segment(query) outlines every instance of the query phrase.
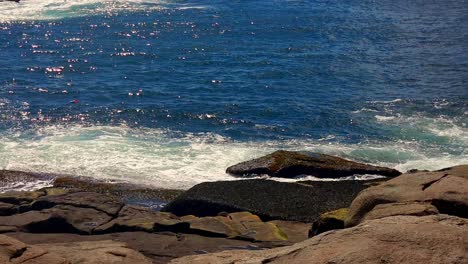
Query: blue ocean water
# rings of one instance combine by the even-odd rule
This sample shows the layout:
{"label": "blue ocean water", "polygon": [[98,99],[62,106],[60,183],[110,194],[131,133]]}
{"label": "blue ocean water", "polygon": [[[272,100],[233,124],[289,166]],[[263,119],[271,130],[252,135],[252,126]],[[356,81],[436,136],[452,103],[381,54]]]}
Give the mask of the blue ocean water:
{"label": "blue ocean water", "polygon": [[279,149],[313,150],[398,169],[436,169],[468,162],[468,4],[463,0],[386,1],[370,0],[239,0],[231,1],[132,0],[126,1],[68,0],[23,0],[20,4],[0,2],[0,169],[13,169],[74,174],[148,184],[168,188],[187,188],[199,182],[232,178],[224,173],[226,166]]}

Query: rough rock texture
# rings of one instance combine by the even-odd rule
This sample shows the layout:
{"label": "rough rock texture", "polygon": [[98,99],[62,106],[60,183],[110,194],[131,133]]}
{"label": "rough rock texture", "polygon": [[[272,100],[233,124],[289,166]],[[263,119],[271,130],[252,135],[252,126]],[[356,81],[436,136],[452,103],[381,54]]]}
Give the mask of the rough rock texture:
{"label": "rough rock texture", "polygon": [[[376,186],[371,187],[361,192],[351,205],[349,215],[345,222],[345,226],[353,226],[360,223],[372,209],[380,210],[382,215],[382,207],[376,207],[377,205],[389,203],[423,203],[429,204],[435,207],[438,212],[442,213],[468,218],[468,164],[454,167],[432,172],[424,172],[407,173]],[[417,211],[421,210],[427,212],[417,214],[426,214],[436,209],[416,209],[414,204],[412,206],[406,205],[406,209],[410,215]],[[399,214],[404,214],[402,205],[398,205]],[[396,210],[395,206],[386,208],[388,210]],[[391,215],[392,213],[386,213]]]}
{"label": "rough rock texture", "polygon": [[337,157],[318,153],[306,153],[287,151],[276,151],[276,152],[256,159],[240,163],[227,168],[226,172],[235,176],[243,176],[260,175],[264,174],[275,177],[293,178],[300,175],[310,175],[322,178],[335,178],[355,175],[356,174],[373,174],[393,177],[402,174],[398,171],[390,168],[380,167],[354,162]]}
{"label": "rough rock texture", "polygon": [[166,263],[171,259],[184,256],[198,254],[210,253],[228,250],[237,250],[241,249],[248,250],[259,250],[265,248],[271,248],[270,243],[255,243],[247,241],[215,237],[206,237],[198,235],[190,234],[158,233],[151,233],[136,231],[134,232],[122,232],[97,235],[84,235],[61,233],[36,234],[19,232],[13,233],[8,233],[7,235],[29,244],[61,243],[60,244],[75,242],[112,240],[125,243],[130,248],[140,252],[153,260],[153,263]]}
{"label": "rough rock texture", "polygon": [[102,182],[92,178],[82,177],[61,176],[56,178],[53,183],[54,187],[78,189],[90,191],[105,194],[109,194],[121,198],[124,202],[137,205],[142,205],[155,208],[159,208],[161,204],[164,204],[172,200],[183,192],[182,190],[160,189],[156,189],[143,186],[126,183],[116,183]]}
{"label": "rough rock texture", "polygon": [[66,205],[57,205],[57,206],[39,211],[29,211],[24,213],[0,217],[0,226],[11,226],[15,227],[19,230],[36,233],[56,232],[79,233],[91,233],[93,229],[111,220],[110,216],[100,211],[90,208],[83,208]]}
{"label": "rough rock texture", "polygon": [[312,228],[309,236],[313,236],[330,230],[339,229],[343,229],[344,227],[344,222],[349,213],[349,209],[347,208],[343,208],[329,212],[324,213],[320,215],[319,219],[315,222],[313,223]]}
{"label": "rough rock texture", "polygon": [[103,233],[129,231],[144,231],[148,232],[165,231],[187,231],[189,228],[189,224],[180,220],[179,218],[174,215],[169,213],[152,211],[145,208],[134,206],[129,206],[127,205],[119,212],[119,216],[95,229],[95,233]]}
{"label": "rough rock texture", "polygon": [[130,248],[124,243],[108,240],[96,241],[74,242],[68,243],[36,244],[35,246],[47,249],[48,252],[64,257],[70,264],[87,263],[91,264],[114,263],[124,263],[133,264],[137,263],[142,264],[149,264],[153,262],[140,253]]}
{"label": "rough rock texture", "polygon": [[101,241],[96,241],[76,242],[57,244],[44,244],[28,245],[22,242],[8,236],[0,235],[0,263],[46,264],[71,264],[88,263],[92,264],[111,263],[132,264],[137,263],[148,264],[152,262],[142,254],[134,250],[128,248],[126,244],[109,240]]}
{"label": "rough rock texture", "polygon": [[445,215],[432,215],[423,217],[411,216],[396,216],[367,221],[355,227],[336,231],[327,232],[291,246],[261,251],[227,251],[211,254],[182,257],[171,261],[172,264],[199,263],[212,264],[234,263],[239,264],[282,263],[286,264],[321,263],[357,263],[458,263],[468,263],[468,220],[461,218]]}
{"label": "rough rock texture", "polygon": [[405,215],[409,215],[420,216],[437,214],[439,213],[436,207],[428,203],[416,202],[409,202],[405,203],[398,203],[380,204],[376,206],[368,213],[364,216],[364,221],[369,220],[382,218],[390,216]]}
{"label": "rough rock texture", "polygon": [[349,206],[357,194],[366,187],[366,181],[334,181],[299,183],[287,183],[268,180],[255,179],[251,180],[208,182],[199,184],[190,189],[167,205],[162,211],[171,212],[179,216],[187,215],[204,216],[215,216],[222,212],[229,212],[248,211],[259,216],[264,220],[282,220],[308,222],[312,223],[319,218],[320,213],[330,211]]}
{"label": "rough rock texture", "polygon": [[86,208],[92,208],[100,211],[112,216],[116,215],[120,210],[124,204],[120,200],[113,196],[106,195],[100,194],[93,192],[74,192],[72,193],[68,193],[64,195],[49,195],[41,197],[35,201],[32,205],[32,210],[39,210],[43,209],[50,208],[57,205],[69,205],[77,207]]}

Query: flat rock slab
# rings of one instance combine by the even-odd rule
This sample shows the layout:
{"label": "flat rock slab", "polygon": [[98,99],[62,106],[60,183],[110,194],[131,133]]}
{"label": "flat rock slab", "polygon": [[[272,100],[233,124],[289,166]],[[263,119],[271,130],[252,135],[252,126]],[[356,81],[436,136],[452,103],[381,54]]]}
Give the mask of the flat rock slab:
{"label": "flat rock slab", "polygon": [[118,217],[100,226],[93,231],[96,233],[108,233],[112,232],[135,231],[157,232],[160,231],[187,231],[189,228],[189,224],[183,221],[178,217],[170,213],[164,212],[157,212],[141,207],[125,205],[119,213]]}
{"label": "flat rock slab", "polygon": [[252,264],[271,263],[275,264],[332,263],[341,264],[356,263],[434,263],[468,263],[468,220],[461,218],[444,215],[420,216],[396,216],[367,221],[355,227],[336,231],[327,232],[300,243],[285,247],[260,251],[226,251],[212,254],[189,256],[173,260],[169,263],[176,264],[202,263],[207,264]]}
{"label": "flat rock slab", "polygon": [[36,233],[44,233],[51,232],[55,233],[60,232],[89,234],[97,227],[111,220],[111,218],[107,213],[90,208],[83,208],[66,205],[57,205],[55,207],[38,211],[33,210],[24,213],[0,217],[0,226],[6,226],[13,227],[19,230]]}
{"label": "flat rock slab", "polygon": [[296,183],[287,183],[268,180],[256,179],[252,180],[205,182],[193,187],[167,205],[163,210],[179,216],[189,215],[202,216],[216,216],[221,212],[234,212],[247,211],[259,216],[264,220],[281,220],[307,222],[311,223],[318,219],[320,213],[330,211],[349,206],[360,191],[368,187],[365,181],[338,181],[310,182],[306,184]]}
{"label": "flat rock slab", "polygon": [[109,234],[95,235],[59,234],[36,234],[17,232],[15,233],[9,233],[6,235],[32,245],[39,244],[65,244],[75,242],[112,240],[125,243],[130,248],[140,252],[153,260],[153,263],[166,263],[170,260],[175,258],[189,255],[210,253],[228,250],[237,250],[241,249],[248,250],[258,250],[271,247],[268,243],[255,243],[247,241],[222,238],[207,237],[191,234],[179,234],[167,233],[161,234],[142,232],[122,232]]}
{"label": "flat rock slab", "polygon": [[302,175],[308,175],[323,178],[336,178],[350,176],[358,174],[372,174],[393,177],[402,174],[397,170],[384,167],[380,167],[356,162],[329,155],[317,153],[308,153],[288,151],[277,151],[273,153],[256,159],[240,163],[227,168],[226,172],[234,176],[242,177],[256,175],[267,175],[275,177],[293,178]]}
{"label": "flat rock slab", "polygon": [[56,205],[71,205],[76,207],[91,208],[104,212],[109,215],[113,216],[117,215],[120,210],[123,206],[123,202],[116,197],[108,195],[92,192],[73,192],[60,195],[46,196],[40,197],[33,203],[32,208],[34,210],[39,210],[43,209],[50,208]]}
{"label": "flat rock slab", "polygon": [[[375,208],[380,212],[374,212],[375,215],[389,215],[399,213],[413,215],[419,212],[428,214],[435,211],[442,213],[468,218],[468,164],[454,167],[432,172],[423,172],[407,173],[376,186],[371,187],[361,192],[352,203],[349,215],[345,222],[345,226],[352,226],[358,224],[364,220],[367,214]],[[420,202],[432,205],[433,208],[428,208],[421,205],[415,205]],[[377,205],[394,203],[399,204],[382,208]]]}
{"label": "flat rock slab", "polygon": [[28,245],[14,238],[0,234],[0,263],[44,264],[71,264],[88,263],[92,264],[111,263],[132,264],[136,263],[149,264],[153,262],[140,253],[127,247],[125,243],[110,240],[96,241],[73,242],[63,243],[52,243]]}

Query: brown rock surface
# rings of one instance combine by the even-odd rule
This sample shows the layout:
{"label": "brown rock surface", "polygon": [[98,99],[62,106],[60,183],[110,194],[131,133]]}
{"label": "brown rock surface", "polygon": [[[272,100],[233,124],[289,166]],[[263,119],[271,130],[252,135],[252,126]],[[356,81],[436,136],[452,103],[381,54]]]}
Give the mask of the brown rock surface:
{"label": "brown rock surface", "polygon": [[[366,189],[361,192],[351,204],[349,215],[345,222],[345,226],[353,226],[359,224],[371,210],[379,204],[394,203],[401,203],[424,202],[433,205],[440,213],[454,215],[466,218],[468,217],[468,164],[454,167],[432,172],[425,172],[407,173],[383,183]],[[409,211],[409,214],[413,214],[414,208]],[[401,214],[405,213],[400,210]]]}
{"label": "brown rock surface", "polygon": [[281,150],[259,158],[243,162],[229,167],[226,172],[235,176],[239,176],[260,175],[264,174],[275,177],[293,178],[300,175],[310,175],[322,178],[333,178],[349,176],[356,174],[373,174],[393,177],[402,174],[396,170],[388,168],[369,165],[356,162],[329,155],[317,153],[306,153],[290,151],[283,151]]}
{"label": "brown rock surface", "polygon": [[227,250],[237,250],[241,249],[252,250],[257,250],[264,247],[270,247],[270,245],[265,243],[255,243],[247,241],[212,237],[207,237],[191,234],[155,233],[151,233],[137,231],[133,232],[122,232],[98,235],[84,235],[60,233],[36,234],[19,232],[6,234],[9,236],[30,244],[71,243],[74,242],[112,240],[125,243],[130,248],[138,251],[152,259],[154,263],[165,263],[171,259],[184,256],[197,254],[217,252]]}
{"label": "brown rock surface", "polygon": [[32,208],[34,210],[39,210],[52,207],[56,205],[70,205],[78,207],[92,208],[103,212],[107,214],[112,216],[117,214],[120,210],[124,204],[119,199],[113,196],[106,195],[93,192],[73,192],[62,195],[43,196],[39,198],[33,203]]}
{"label": "brown rock surface", "polygon": [[275,264],[332,263],[340,264],[349,263],[438,263],[468,263],[468,219],[444,215],[420,216],[396,216],[367,221],[355,227],[323,233],[308,240],[290,246],[260,251],[227,251],[211,254],[182,257],[169,262],[173,264],[197,263],[212,264],[222,264],[227,263],[246,264],[277,263]]}
{"label": "brown rock surface", "polygon": [[189,224],[180,220],[178,217],[170,213],[164,212],[156,212],[145,208],[134,206],[125,205],[119,213],[118,217],[102,225],[95,229],[95,233],[123,232],[121,231],[144,231],[148,232],[165,231],[185,231],[189,229]]}
{"label": "brown rock surface", "polygon": [[108,240],[59,243],[53,243],[29,245],[8,236],[0,235],[0,263],[45,264],[74,264],[85,263],[94,264],[111,263],[132,264],[137,263],[148,264],[153,262],[140,253],[127,247],[126,243]]}
{"label": "brown rock surface", "polygon": [[438,214],[439,213],[436,207],[428,203],[416,202],[408,202],[406,203],[398,203],[380,204],[376,206],[364,217],[364,221],[369,220],[382,218],[390,216],[405,215],[423,216],[426,215]]}
{"label": "brown rock surface", "polygon": [[95,228],[111,220],[111,217],[105,213],[91,208],[83,208],[67,205],[58,205],[51,208],[38,211],[33,210],[24,213],[0,217],[0,226],[12,226],[24,231],[39,233],[53,232],[90,233]]}

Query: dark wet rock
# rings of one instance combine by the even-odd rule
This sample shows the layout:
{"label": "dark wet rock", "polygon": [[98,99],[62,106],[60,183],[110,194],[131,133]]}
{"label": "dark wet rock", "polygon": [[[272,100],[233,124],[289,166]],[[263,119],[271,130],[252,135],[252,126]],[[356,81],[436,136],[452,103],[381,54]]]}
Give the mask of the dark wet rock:
{"label": "dark wet rock", "polygon": [[[468,164],[454,167],[432,172],[425,172],[407,173],[376,186],[371,187],[361,192],[351,204],[349,217],[346,219],[345,226],[353,226],[360,223],[365,219],[367,214],[375,208],[380,210],[382,214],[394,214],[397,212],[400,214],[430,213],[435,210],[421,205],[417,206],[410,203],[428,203],[435,207],[438,212],[461,217],[468,218]],[[378,205],[387,204],[392,203],[400,203],[398,206],[393,206],[385,208],[387,213],[382,212],[383,208],[377,208]],[[402,203],[407,203],[403,207]]]}
{"label": "dark wet rock", "polygon": [[146,207],[150,207],[154,209],[160,209],[161,206],[172,200],[185,191],[181,190],[165,189],[156,189],[139,185],[126,183],[112,182],[110,183],[101,181],[87,177],[81,177],[61,176],[54,179],[54,187],[77,189],[85,190],[105,194],[109,194],[118,197],[128,204],[141,205]]}
{"label": "dark wet rock", "polygon": [[346,160],[338,157],[317,153],[306,153],[287,151],[277,151],[273,153],[256,159],[240,163],[231,167],[227,168],[226,172],[235,176],[267,175],[275,177],[293,178],[302,175],[310,175],[321,178],[336,178],[355,175],[356,174],[372,174],[393,177],[400,175],[401,173],[394,169],[369,165]]}
{"label": "dark wet rock", "polygon": [[10,191],[12,192],[0,193],[0,202],[12,204],[17,205],[21,205],[28,204],[37,199],[40,197],[45,195],[45,191],[33,191],[29,192],[23,191]]}
{"label": "dark wet rock", "polygon": [[[154,209],[159,209],[169,201],[181,194],[183,190],[160,189],[156,189],[146,186],[106,180],[104,181],[89,177],[78,177],[67,175],[47,173],[40,173],[4,170],[0,170],[0,192],[11,189],[11,186],[16,186],[19,182],[30,183],[39,182],[42,184],[49,183],[60,190],[82,190],[115,196],[120,198],[126,203],[151,207]],[[2,198],[0,194],[0,202]],[[21,201],[24,203],[28,201]]]}
{"label": "dark wet rock", "polygon": [[9,170],[0,170],[0,190],[4,190],[7,186],[18,186],[19,183],[36,182],[43,181],[41,182],[46,182],[50,181],[57,176],[52,174],[44,173],[38,173],[28,172]]}
{"label": "dark wet rock", "polygon": [[259,264],[263,263],[286,264],[318,263],[316,264],[335,263],[346,264],[351,263],[461,263],[468,263],[468,257],[467,250],[468,246],[468,223],[467,219],[444,215],[433,215],[424,217],[408,216],[396,216],[367,221],[355,227],[327,232],[291,246],[259,251],[250,251],[240,250],[233,252],[226,251],[210,254],[189,256],[173,260],[171,264],[200,263],[214,263],[218,264],[239,263]]}
{"label": "dark wet rock", "polygon": [[222,212],[234,212],[247,211],[259,216],[264,220],[282,220],[306,222],[313,222],[318,219],[320,213],[330,211],[349,206],[358,193],[367,187],[365,181],[334,181],[299,183],[287,183],[268,180],[255,179],[251,180],[207,182],[195,186],[181,195],[165,207],[163,211],[171,212],[179,216],[189,215],[202,216],[215,216]]}
{"label": "dark wet rock", "polygon": [[0,216],[5,216],[17,213],[18,211],[17,205],[16,207],[15,205],[8,203],[0,202]]}
{"label": "dark wet rock", "polygon": [[189,224],[181,220],[173,214],[165,212],[156,212],[145,208],[126,205],[119,213],[118,217],[100,226],[93,231],[96,233],[108,233],[112,232],[135,231],[155,232],[166,231],[170,231],[181,232],[189,230]]}
{"label": "dark wet rock", "polygon": [[345,220],[347,217],[349,213],[349,209],[347,208],[343,208],[329,212],[324,213],[320,215],[319,219],[313,223],[312,228],[310,234],[310,236],[314,236],[324,232],[336,229],[343,229]]}

